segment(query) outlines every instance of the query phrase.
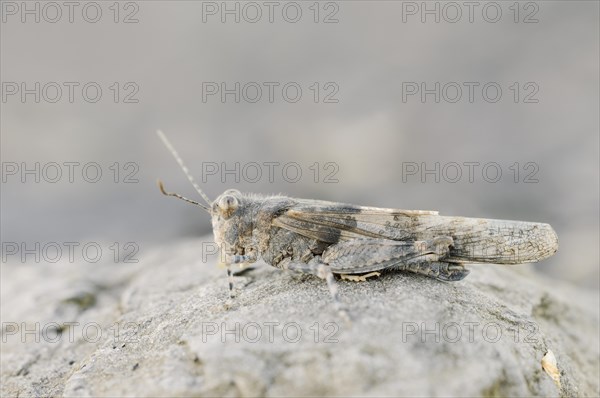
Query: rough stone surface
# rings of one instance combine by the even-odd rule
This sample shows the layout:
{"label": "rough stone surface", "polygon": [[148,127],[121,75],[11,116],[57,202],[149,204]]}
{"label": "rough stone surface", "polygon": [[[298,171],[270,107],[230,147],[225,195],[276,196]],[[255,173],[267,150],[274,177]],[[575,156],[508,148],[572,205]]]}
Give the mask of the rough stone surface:
{"label": "rough stone surface", "polygon": [[[472,265],[470,275],[459,283],[443,283],[413,274],[394,273],[364,282],[339,281],[340,294],[354,320],[349,324],[340,319],[332,306],[326,284],[317,278],[285,272],[263,265],[236,278],[238,296],[230,309],[226,309],[227,279],[223,270],[215,266],[215,257],[203,264],[199,241],[188,241],[147,254],[138,264],[102,265],[98,264],[2,265],[2,396],[315,396],[319,395],[418,396],[598,396],[599,388],[598,292],[582,290],[542,276],[527,266]],[[560,372],[561,390],[542,369],[541,360],[548,349],[554,351]],[[34,331],[36,322],[47,335],[24,334],[24,327]],[[96,325],[103,327],[98,339]],[[63,332],[56,338],[56,327]],[[79,322],[70,327],[64,322]]]}

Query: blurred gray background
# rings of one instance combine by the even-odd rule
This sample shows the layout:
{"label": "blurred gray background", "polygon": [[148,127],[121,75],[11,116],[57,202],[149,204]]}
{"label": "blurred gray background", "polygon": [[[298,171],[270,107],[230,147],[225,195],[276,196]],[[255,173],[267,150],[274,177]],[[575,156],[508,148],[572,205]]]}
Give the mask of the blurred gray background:
{"label": "blurred gray background", "polygon": [[[182,238],[210,233],[209,216],[200,209],[161,196],[155,182],[160,177],[168,189],[193,198],[198,197],[154,132],[158,127],[167,134],[200,182],[204,163],[298,162],[304,175],[297,183],[286,182],[278,171],[272,184],[265,176],[256,183],[212,176],[201,186],[212,199],[228,188],[385,207],[439,210],[442,214],[546,222],[555,227],[560,239],[559,253],[537,266],[540,272],[593,288],[598,288],[599,158],[599,31],[598,2],[589,1],[520,2],[517,24],[512,2],[499,2],[503,16],[494,24],[482,17],[483,1],[474,11],[474,22],[469,22],[466,6],[459,22],[435,21],[433,16],[407,15],[407,2],[379,1],[320,2],[319,24],[314,22],[314,2],[298,2],[303,14],[299,22],[289,23],[282,16],[283,1],[275,10],[272,24],[265,13],[257,23],[234,22],[232,15],[222,24],[219,15],[202,15],[208,4],[198,1],[146,1],[120,5],[119,23],[114,22],[113,2],[99,2],[103,13],[98,23],[85,22],[78,7],[71,24],[66,14],[56,23],[25,21],[4,9],[1,31],[1,81],[33,84],[37,82],[97,82],[104,90],[100,102],[86,103],[77,87],[73,104],[68,101],[66,88],[59,102],[20,100],[19,95],[9,96],[1,104],[1,162],[33,163],[96,162],[102,166],[103,180],[87,184],[77,173],[72,184],[64,176],[58,183],[22,183],[18,177],[8,175],[1,192],[2,241],[51,242],[78,241],[139,242],[141,260],[152,247]],[[221,102],[217,95],[203,101],[203,82],[241,82],[297,82],[304,90],[298,103],[286,102],[277,88],[273,104],[266,99],[266,88],[260,101]],[[404,183],[402,167],[403,163],[496,162],[504,173],[498,184],[484,181],[478,168],[471,184],[465,175],[456,183],[410,176]],[[473,103],[468,101],[466,87],[459,102],[434,102],[431,94],[423,104],[417,94],[403,101],[403,83],[478,82]],[[110,164],[136,162],[138,183],[114,183]],[[124,89],[117,104],[109,87],[115,82],[135,82],[139,103],[123,103]],[[310,165],[336,162],[338,183],[323,184],[324,170],[316,184]],[[482,99],[481,86],[493,81],[502,87],[502,98],[495,104]],[[538,183],[524,183],[526,162],[536,162]],[[337,84],[336,103],[323,103],[326,82]],[[523,102],[527,81],[537,84],[536,103]],[[310,85],[321,83],[320,100],[315,104]],[[516,184],[510,166],[519,161],[521,173]],[[516,103],[510,86],[517,81],[522,89]],[[134,11],[139,23],[122,23],[123,18]],[[323,23],[323,18],[334,11],[338,23]],[[538,23],[522,23],[531,13]],[[444,7],[444,3],[427,2],[430,7]]]}

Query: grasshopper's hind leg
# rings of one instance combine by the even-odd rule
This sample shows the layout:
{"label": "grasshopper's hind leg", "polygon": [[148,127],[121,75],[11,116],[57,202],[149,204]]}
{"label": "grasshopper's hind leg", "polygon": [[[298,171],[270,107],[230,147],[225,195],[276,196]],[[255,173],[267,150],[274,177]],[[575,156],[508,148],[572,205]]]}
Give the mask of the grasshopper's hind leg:
{"label": "grasshopper's hind leg", "polygon": [[436,278],[443,281],[458,281],[464,279],[471,271],[467,269],[461,264],[455,263],[440,263],[440,272]]}
{"label": "grasshopper's hind leg", "polygon": [[471,272],[461,264],[438,261],[438,258],[434,256],[423,256],[423,257],[412,259],[398,268],[420,274],[440,280],[449,282],[462,280]]}
{"label": "grasshopper's hind leg", "polygon": [[329,265],[332,272],[342,274],[364,274],[370,272],[384,270],[403,270],[421,274],[444,281],[456,281],[464,278],[469,272],[462,265],[444,262],[448,255],[453,242],[452,238],[448,236],[441,236],[429,240],[421,241],[397,241],[378,239],[356,239],[342,242],[331,246],[324,252],[322,260]]}

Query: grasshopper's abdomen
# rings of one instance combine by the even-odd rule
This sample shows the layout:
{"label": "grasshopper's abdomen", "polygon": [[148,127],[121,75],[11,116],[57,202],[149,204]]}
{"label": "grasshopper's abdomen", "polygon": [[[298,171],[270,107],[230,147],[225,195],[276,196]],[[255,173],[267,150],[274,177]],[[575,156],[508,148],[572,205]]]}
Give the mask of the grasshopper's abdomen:
{"label": "grasshopper's abdomen", "polygon": [[436,216],[419,217],[418,228],[419,239],[430,239],[436,236],[451,236],[455,242],[446,261],[464,263],[483,263],[514,264],[536,262],[551,256],[558,250],[558,237],[550,224],[516,221]]}

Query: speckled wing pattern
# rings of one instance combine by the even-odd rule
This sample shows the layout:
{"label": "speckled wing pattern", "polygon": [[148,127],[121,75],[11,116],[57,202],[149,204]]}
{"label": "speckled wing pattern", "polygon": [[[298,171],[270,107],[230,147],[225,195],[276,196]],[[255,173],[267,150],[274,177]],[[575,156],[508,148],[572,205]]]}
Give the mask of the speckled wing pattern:
{"label": "speckled wing pattern", "polygon": [[454,243],[444,261],[459,263],[482,263],[514,264],[539,261],[554,254],[559,246],[556,234],[550,225],[542,223],[474,218],[441,216],[435,211],[404,210],[358,206],[331,202],[295,199],[296,203],[274,219],[271,225],[291,231],[327,244],[334,244],[345,241],[368,238],[398,241],[423,241],[448,236],[452,238]]}

